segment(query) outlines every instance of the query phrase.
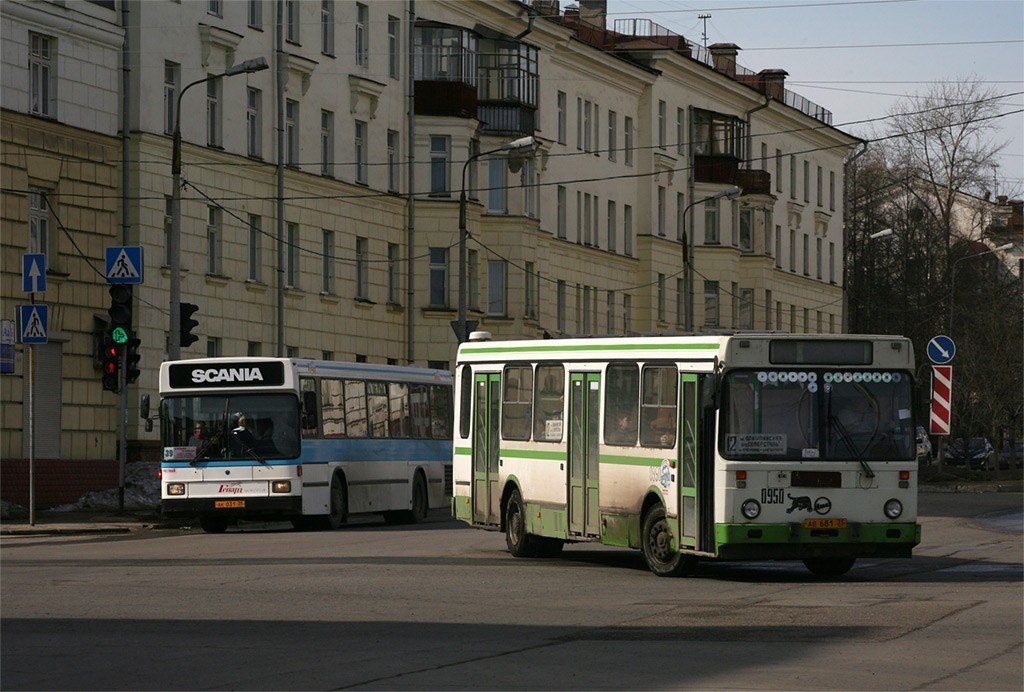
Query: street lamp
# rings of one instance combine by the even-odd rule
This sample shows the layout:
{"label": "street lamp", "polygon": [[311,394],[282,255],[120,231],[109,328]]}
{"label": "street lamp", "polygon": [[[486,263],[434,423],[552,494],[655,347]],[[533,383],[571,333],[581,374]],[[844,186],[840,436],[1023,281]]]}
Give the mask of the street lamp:
{"label": "street lamp", "polygon": [[504,151],[517,152],[527,149],[533,150],[536,144],[534,136],[527,136],[516,140],[502,144],[499,148],[477,153],[468,157],[462,168],[462,179],[459,207],[459,277],[458,316],[456,329],[458,339],[460,343],[468,341],[467,318],[467,240],[468,236],[467,217],[466,171],[470,163],[479,158]]}
{"label": "street lamp", "polygon": [[170,316],[168,340],[168,360],[176,360],[180,358],[180,273],[181,253],[180,234],[181,218],[180,211],[181,139],[180,121],[182,97],[187,90],[196,85],[224,77],[256,72],[267,69],[269,65],[264,57],[247,60],[228,68],[222,73],[211,75],[188,84],[179,92],[176,102],[173,138],[172,169],[171,231],[168,243],[168,253],[170,257]]}
{"label": "street lamp", "polygon": [[871,234],[868,237],[869,240],[873,240],[881,238],[888,237],[892,236],[894,232],[892,228],[888,228]]}
{"label": "street lamp", "polygon": [[692,231],[687,237],[686,224],[686,218],[687,214],[693,206],[722,198],[734,199],[742,194],[742,189],[736,186],[732,186],[710,196],[695,200],[685,206],[682,212],[682,220],[683,242],[688,244],[687,263],[688,285],[688,294],[686,324],[686,332],[693,332],[694,288],[694,257],[695,243]]}
{"label": "street lamp", "polygon": [[957,265],[964,260],[971,259],[998,252],[1010,250],[1014,248],[1014,244],[1011,242],[987,251],[958,258],[953,262],[950,272],[950,297],[949,312],[948,335],[952,338],[953,332],[952,328],[954,307],[954,299],[955,291],[954,291],[956,271]]}

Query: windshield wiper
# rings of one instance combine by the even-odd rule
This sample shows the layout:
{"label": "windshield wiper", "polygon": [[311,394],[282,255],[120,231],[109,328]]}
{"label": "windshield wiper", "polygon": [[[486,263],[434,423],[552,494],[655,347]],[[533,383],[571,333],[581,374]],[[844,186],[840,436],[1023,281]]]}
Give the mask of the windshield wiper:
{"label": "windshield wiper", "polygon": [[211,436],[203,446],[198,449],[194,457],[189,462],[190,465],[194,465],[204,455],[208,452],[213,445],[215,441],[219,439],[221,435],[221,431],[218,431]]}
{"label": "windshield wiper", "polygon": [[242,450],[246,452],[262,464],[266,464],[265,460],[255,452],[256,440],[248,430],[234,430],[232,433],[233,437],[237,440]]}
{"label": "windshield wiper", "polygon": [[829,420],[837,436],[848,448],[856,460],[860,463],[865,474],[869,478],[874,478],[875,474],[861,453],[857,448],[842,422],[835,415],[830,415]]}

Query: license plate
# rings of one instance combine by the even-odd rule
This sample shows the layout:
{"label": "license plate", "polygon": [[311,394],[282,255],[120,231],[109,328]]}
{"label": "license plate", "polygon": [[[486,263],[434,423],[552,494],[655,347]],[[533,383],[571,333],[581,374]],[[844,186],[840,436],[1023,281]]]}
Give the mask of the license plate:
{"label": "license plate", "polygon": [[215,508],[245,508],[245,501],[241,500],[232,500],[230,501],[215,501]]}
{"label": "license plate", "polygon": [[804,520],[803,524],[804,528],[811,529],[845,529],[847,526],[847,519],[843,518],[810,518]]}

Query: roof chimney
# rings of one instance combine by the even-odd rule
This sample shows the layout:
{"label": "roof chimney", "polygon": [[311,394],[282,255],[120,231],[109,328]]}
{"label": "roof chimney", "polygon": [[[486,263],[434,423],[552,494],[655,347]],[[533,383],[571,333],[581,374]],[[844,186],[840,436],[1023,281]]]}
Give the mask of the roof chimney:
{"label": "roof chimney", "polygon": [[730,43],[717,43],[707,47],[713,58],[713,65],[715,70],[732,78],[736,78],[736,58],[740,49],[736,44]]}
{"label": "roof chimney", "polygon": [[785,80],[789,73],[782,69],[766,69],[759,72],[761,88],[762,93],[778,101],[785,102]]}
{"label": "roof chimney", "polygon": [[581,22],[603,31],[606,29],[607,9],[607,0],[580,0],[580,10],[579,10]]}

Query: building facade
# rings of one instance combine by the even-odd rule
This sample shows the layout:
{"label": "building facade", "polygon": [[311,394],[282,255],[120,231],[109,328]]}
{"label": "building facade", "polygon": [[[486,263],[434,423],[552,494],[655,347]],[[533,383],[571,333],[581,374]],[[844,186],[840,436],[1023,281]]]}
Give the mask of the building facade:
{"label": "building facade", "polygon": [[[831,113],[785,89],[783,69],[753,73],[738,64],[739,47],[725,43],[706,49],[645,20],[608,20],[601,0],[563,8],[553,0],[487,2],[447,0],[177,2],[127,1],[127,30],[109,26],[113,74],[98,75],[63,54],[56,73],[59,94],[78,75],[114,80],[102,133],[115,149],[103,152],[105,228],[110,245],[142,245],[145,281],[135,289],[135,328],[141,340],[141,378],[129,389],[129,439],[153,447],[157,432],[145,432],[136,412],[142,394],[156,398],[158,364],[166,357],[171,298],[172,158],[175,127],[181,132],[180,301],[197,305],[198,341],[181,355],[280,355],[449,366],[458,345],[454,327],[464,284],[468,322],[501,338],[747,329],[832,333],[841,330],[844,161],[860,141],[831,126]],[[97,446],[61,442],[61,458],[113,458],[118,398],[101,390],[98,370],[84,361],[82,383],[62,391],[64,411],[83,405],[95,409]],[[16,292],[16,258],[26,247],[26,193],[32,182],[6,179],[5,200],[5,305]],[[128,240],[117,233],[121,167],[116,151],[121,102],[116,76],[121,34],[136,62],[129,71]],[[120,23],[111,3],[18,3],[3,4],[4,28],[24,44],[31,29],[7,20],[43,4],[54,14],[88,6]],[[104,277],[76,265],[69,280],[90,319],[108,306]],[[22,402],[20,367],[4,378],[4,453],[18,455],[8,403]],[[19,119],[38,130],[67,121],[43,118],[8,97],[5,77],[4,121]],[[68,336],[88,362],[97,325],[79,320]],[[216,78],[230,67],[264,57],[270,69]],[[533,136],[532,155],[502,151],[502,145]],[[88,250],[98,261],[104,252],[98,236]]]}

